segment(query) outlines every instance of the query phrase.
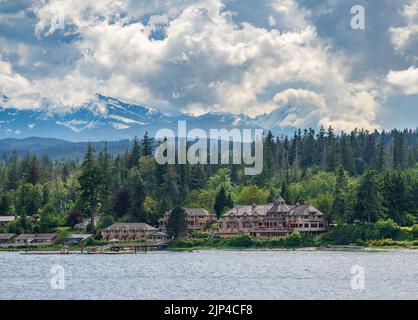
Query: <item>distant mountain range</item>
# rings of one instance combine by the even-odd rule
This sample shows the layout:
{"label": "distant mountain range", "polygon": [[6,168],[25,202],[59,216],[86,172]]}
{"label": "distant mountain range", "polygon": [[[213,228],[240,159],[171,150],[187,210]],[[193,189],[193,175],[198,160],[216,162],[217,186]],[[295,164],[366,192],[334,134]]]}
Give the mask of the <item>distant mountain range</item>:
{"label": "distant mountain range", "polygon": [[[73,142],[52,138],[29,137],[21,139],[12,138],[0,139],[0,155],[9,158],[14,150],[15,150],[20,158],[24,157],[27,153],[34,154],[41,158],[46,153],[50,159],[59,160],[63,159],[70,160],[77,160],[82,159],[87,148],[87,142]],[[109,152],[114,155],[123,153],[131,148],[131,140],[107,141],[107,147]],[[98,153],[103,150],[106,142],[102,141],[91,142]]]}
{"label": "distant mountain range", "polygon": [[[263,115],[254,119],[244,115],[236,115],[228,113],[209,113],[199,116],[184,114],[177,116],[167,116],[155,109],[135,104],[126,103],[116,99],[99,94],[95,98],[79,107],[64,113],[51,112],[51,110],[41,110],[31,109],[19,110],[12,107],[0,108],[0,138],[20,138],[37,137],[61,139],[68,141],[99,141],[103,140],[114,141],[126,139],[130,140],[135,136],[143,136],[147,130],[152,137],[159,128],[167,128],[176,130],[178,121],[187,121],[188,129],[197,128],[209,131],[210,128],[219,129],[224,128],[228,129],[237,128],[261,128],[267,130],[271,130],[276,134],[289,133],[291,128],[281,128],[276,125],[280,119],[273,119],[267,115]],[[3,105],[8,101],[7,97],[3,96]],[[44,142],[55,144],[53,139]]]}

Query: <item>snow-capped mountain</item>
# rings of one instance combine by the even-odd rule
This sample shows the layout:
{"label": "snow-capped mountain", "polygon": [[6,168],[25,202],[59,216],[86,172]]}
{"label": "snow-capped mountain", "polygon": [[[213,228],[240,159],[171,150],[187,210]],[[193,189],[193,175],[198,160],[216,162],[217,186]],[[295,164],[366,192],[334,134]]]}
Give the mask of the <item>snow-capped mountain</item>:
{"label": "snow-capped mountain", "polygon": [[[259,128],[270,129],[263,126],[262,122],[244,115],[235,115],[227,113],[216,113],[212,112],[199,116],[195,116],[184,114],[177,116],[167,116],[152,108],[130,103],[126,103],[116,99],[99,94],[95,98],[79,107],[63,113],[53,112],[49,110],[18,110],[12,107],[0,108],[0,138],[25,138],[34,136],[39,137],[49,137],[73,141],[88,141],[131,139],[135,136],[141,136],[147,131],[152,136],[159,128],[167,128],[176,130],[178,121],[187,121],[188,129],[199,128],[208,131],[212,128],[219,129],[224,128],[228,129],[235,128]],[[7,101],[7,97],[3,97],[3,101]],[[269,117],[264,114],[264,118]]]}

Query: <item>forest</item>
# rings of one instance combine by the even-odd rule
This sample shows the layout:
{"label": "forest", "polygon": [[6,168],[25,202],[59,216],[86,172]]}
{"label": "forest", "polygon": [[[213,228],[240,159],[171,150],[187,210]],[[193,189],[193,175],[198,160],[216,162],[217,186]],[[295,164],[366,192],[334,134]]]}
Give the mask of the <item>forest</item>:
{"label": "forest", "polygon": [[[350,234],[350,242],[367,237],[362,230],[374,224],[397,229],[408,228],[417,234],[418,202],[418,130],[367,131],[358,130],[336,134],[332,128],[316,131],[312,129],[296,130],[293,136],[274,137],[269,131],[264,138],[264,168],[259,176],[247,176],[243,174],[243,167],[239,165],[160,165],[155,162],[153,155],[156,143],[147,133],[142,139],[134,138],[129,148],[120,154],[112,155],[105,146],[99,152],[89,143],[82,160],[51,160],[46,153],[42,156],[28,153],[22,157],[15,152],[4,154],[0,162],[0,215],[16,215],[21,218],[0,228],[0,232],[28,233],[33,232],[52,232],[64,227],[72,227],[95,216],[100,218],[100,223],[92,230],[100,237],[100,230],[115,222],[144,222],[156,226],[162,214],[176,206],[204,208],[220,216],[235,204],[261,204],[271,202],[280,194],[290,204],[302,203],[311,204],[326,214],[329,225],[335,228],[327,236],[337,240],[336,230]],[[361,234],[351,235],[362,227]],[[342,239],[341,243],[349,241]]]}

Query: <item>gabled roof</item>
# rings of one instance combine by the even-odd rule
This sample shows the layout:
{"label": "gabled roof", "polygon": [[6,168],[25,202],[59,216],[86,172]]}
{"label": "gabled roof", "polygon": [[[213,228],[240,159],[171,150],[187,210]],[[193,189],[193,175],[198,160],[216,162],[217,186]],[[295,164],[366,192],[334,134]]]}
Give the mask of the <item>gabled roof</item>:
{"label": "gabled roof", "polygon": [[21,234],[17,236],[16,239],[17,240],[32,240],[34,239],[36,235],[34,234]]}
{"label": "gabled roof", "polygon": [[298,216],[309,216],[309,214],[323,215],[324,214],[311,205],[294,205],[296,206],[292,206],[290,211],[289,214],[289,215]]}
{"label": "gabled roof", "polygon": [[269,213],[282,213],[291,216],[308,216],[311,214],[320,215],[324,214],[316,208],[311,205],[287,205],[281,202],[275,202],[275,203],[264,205],[252,205],[254,206],[246,205],[237,205],[232,209],[228,211],[224,214],[224,217],[229,217],[233,216],[240,217],[248,215],[249,216],[254,216],[256,215],[261,216],[265,216]]}
{"label": "gabled roof", "polygon": [[104,230],[112,231],[121,230],[140,231],[157,231],[159,230],[145,223],[115,223]]}
{"label": "gabled roof", "polygon": [[159,231],[161,232],[157,232],[149,234],[148,237],[157,236],[165,236],[169,237],[169,235],[167,233],[163,232]]}
{"label": "gabled roof", "polygon": [[0,216],[0,222],[8,222],[15,221],[16,217],[15,219],[15,216]]}
{"label": "gabled roof", "polygon": [[187,215],[192,216],[209,216],[214,214],[210,214],[206,209],[200,208],[185,208],[185,211]]}
{"label": "gabled roof", "polygon": [[257,215],[260,216],[265,216],[272,206],[272,204],[268,204],[268,205],[238,205],[234,206],[234,208],[225,213],[224,216],[244,216],[245,214],[249,216]]}
{"label": "gabled roof", "polygon": [[56,238],[57,234],[53,233],[46,233],[42,234],[36,234],[34,240],[54,240],[52,239]]}
{"label": "gabled roof", "polygon": [[[185,212],[187,216],[197,216],[201,217],[208,216],[214,216],[214,214],[209,212],[205,209],[201,208],[184,208]],[[167,211],[166,213],[165,211],[165,215],[170,215],[171,213],[171,211]]]}
{"label": "gabled roof", "polygon": [[0,233],[0,240],[9,240],[16,236],[16,234],[12,233]]}
{"label": "gabled roof", "polygon": [[83,241],[91,237],[93,235],[89,234],[72,234],[63,238],[64,242],[66,240],[79,240]]}

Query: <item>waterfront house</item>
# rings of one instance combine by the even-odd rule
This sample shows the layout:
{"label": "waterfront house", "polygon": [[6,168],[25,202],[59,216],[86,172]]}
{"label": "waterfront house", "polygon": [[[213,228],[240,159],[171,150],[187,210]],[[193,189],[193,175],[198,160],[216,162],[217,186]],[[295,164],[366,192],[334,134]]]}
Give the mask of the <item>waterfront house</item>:
{"label": "waterfront house", "polygon": [[47,234],[36,234],[34,239],[32,240],[32,244],[37,245],[51,245],[54,243],[57,236],[57,234],[53,233],[49,233]]}
{"label": "waterfront house", "polygon": [[16,238],[16,234],[12,233],[0,233],[0,246],[6,246],[11,245],[14,241],[15,236]]}
{"label": "waterfront house", "polygon": [[171,237],[167,234],[164,232],[159,231],[159,232],[152,233],[146,236],[145,240],[148,242],[153,242],[158,243],[167,242],[171,240]]}
{"label": "waterfront house", "polygon": [[15,244],[18,246],[39,246],[52,245],[54,242],[57,236],[55,233],[50,233],[48,234],[22,234],[16,237],[15,240]]}
{"label": "waterfront house", "polygon": [[102,231],[102,236],[103,240],[108,241],[116,240],[123,241],[128,241],[143,240],[150,234],[158,232],[158,229],[151,226],[145,223],[115,223]]}
{"label": "waterfront house", "polygon": [[[90,223],[90,218],[86,219],[84,219],[83,222],[80,223],[75,225],[74,228],[76,230],[80,232],[84,232],[86,230]],[[94,224],[96,228],[98,226],[100,222],[100,218],[99,216],[95,216],[94,219]]]}
{"label": "waterfront house", "polygon": [[[191,235],[193,232],[197,232],[202,231],[207,228],[207,227],[211,222],[216,221],[216,216],[213,214],[202,208],[184,208],[186,215],[186,221],[188,233]],[[171,211],[167,211],[162,218],[159,219],[159,230],[165,232],[166,232],[167,223],[171,213]]]}
{"label": "waterfront house", "polygon": [[12,222],[16,220],[15,216],[0,216],[0,227],[10,222]]}
{"label": "waterfront house", "polygon": [[62,239],[63,244],[68,245],[77,244],[82,244],[93,235],[89,234],[72,234],[68,236],[67,236]]}
{"label": "waterfront house", "polygon": [[218,234],[223,237],[229,237],[244,233],[248,233],[253,236],[258,238],[271,237],[280,237],[285,236],[295,231],[312,234],[318,234],[326,231],[327,227],[324,214],[311,205],[287,205],[283,198],[279,197],[274,203],[263,205],[237,205],[232,209],[225,213],[219,222],[219,230]]}
{"label": "waterfront house", "polygon": [[19,234],[15,239],[15,244],[18,246],[25,246],[31,244],[36,235],[34,234]]}

